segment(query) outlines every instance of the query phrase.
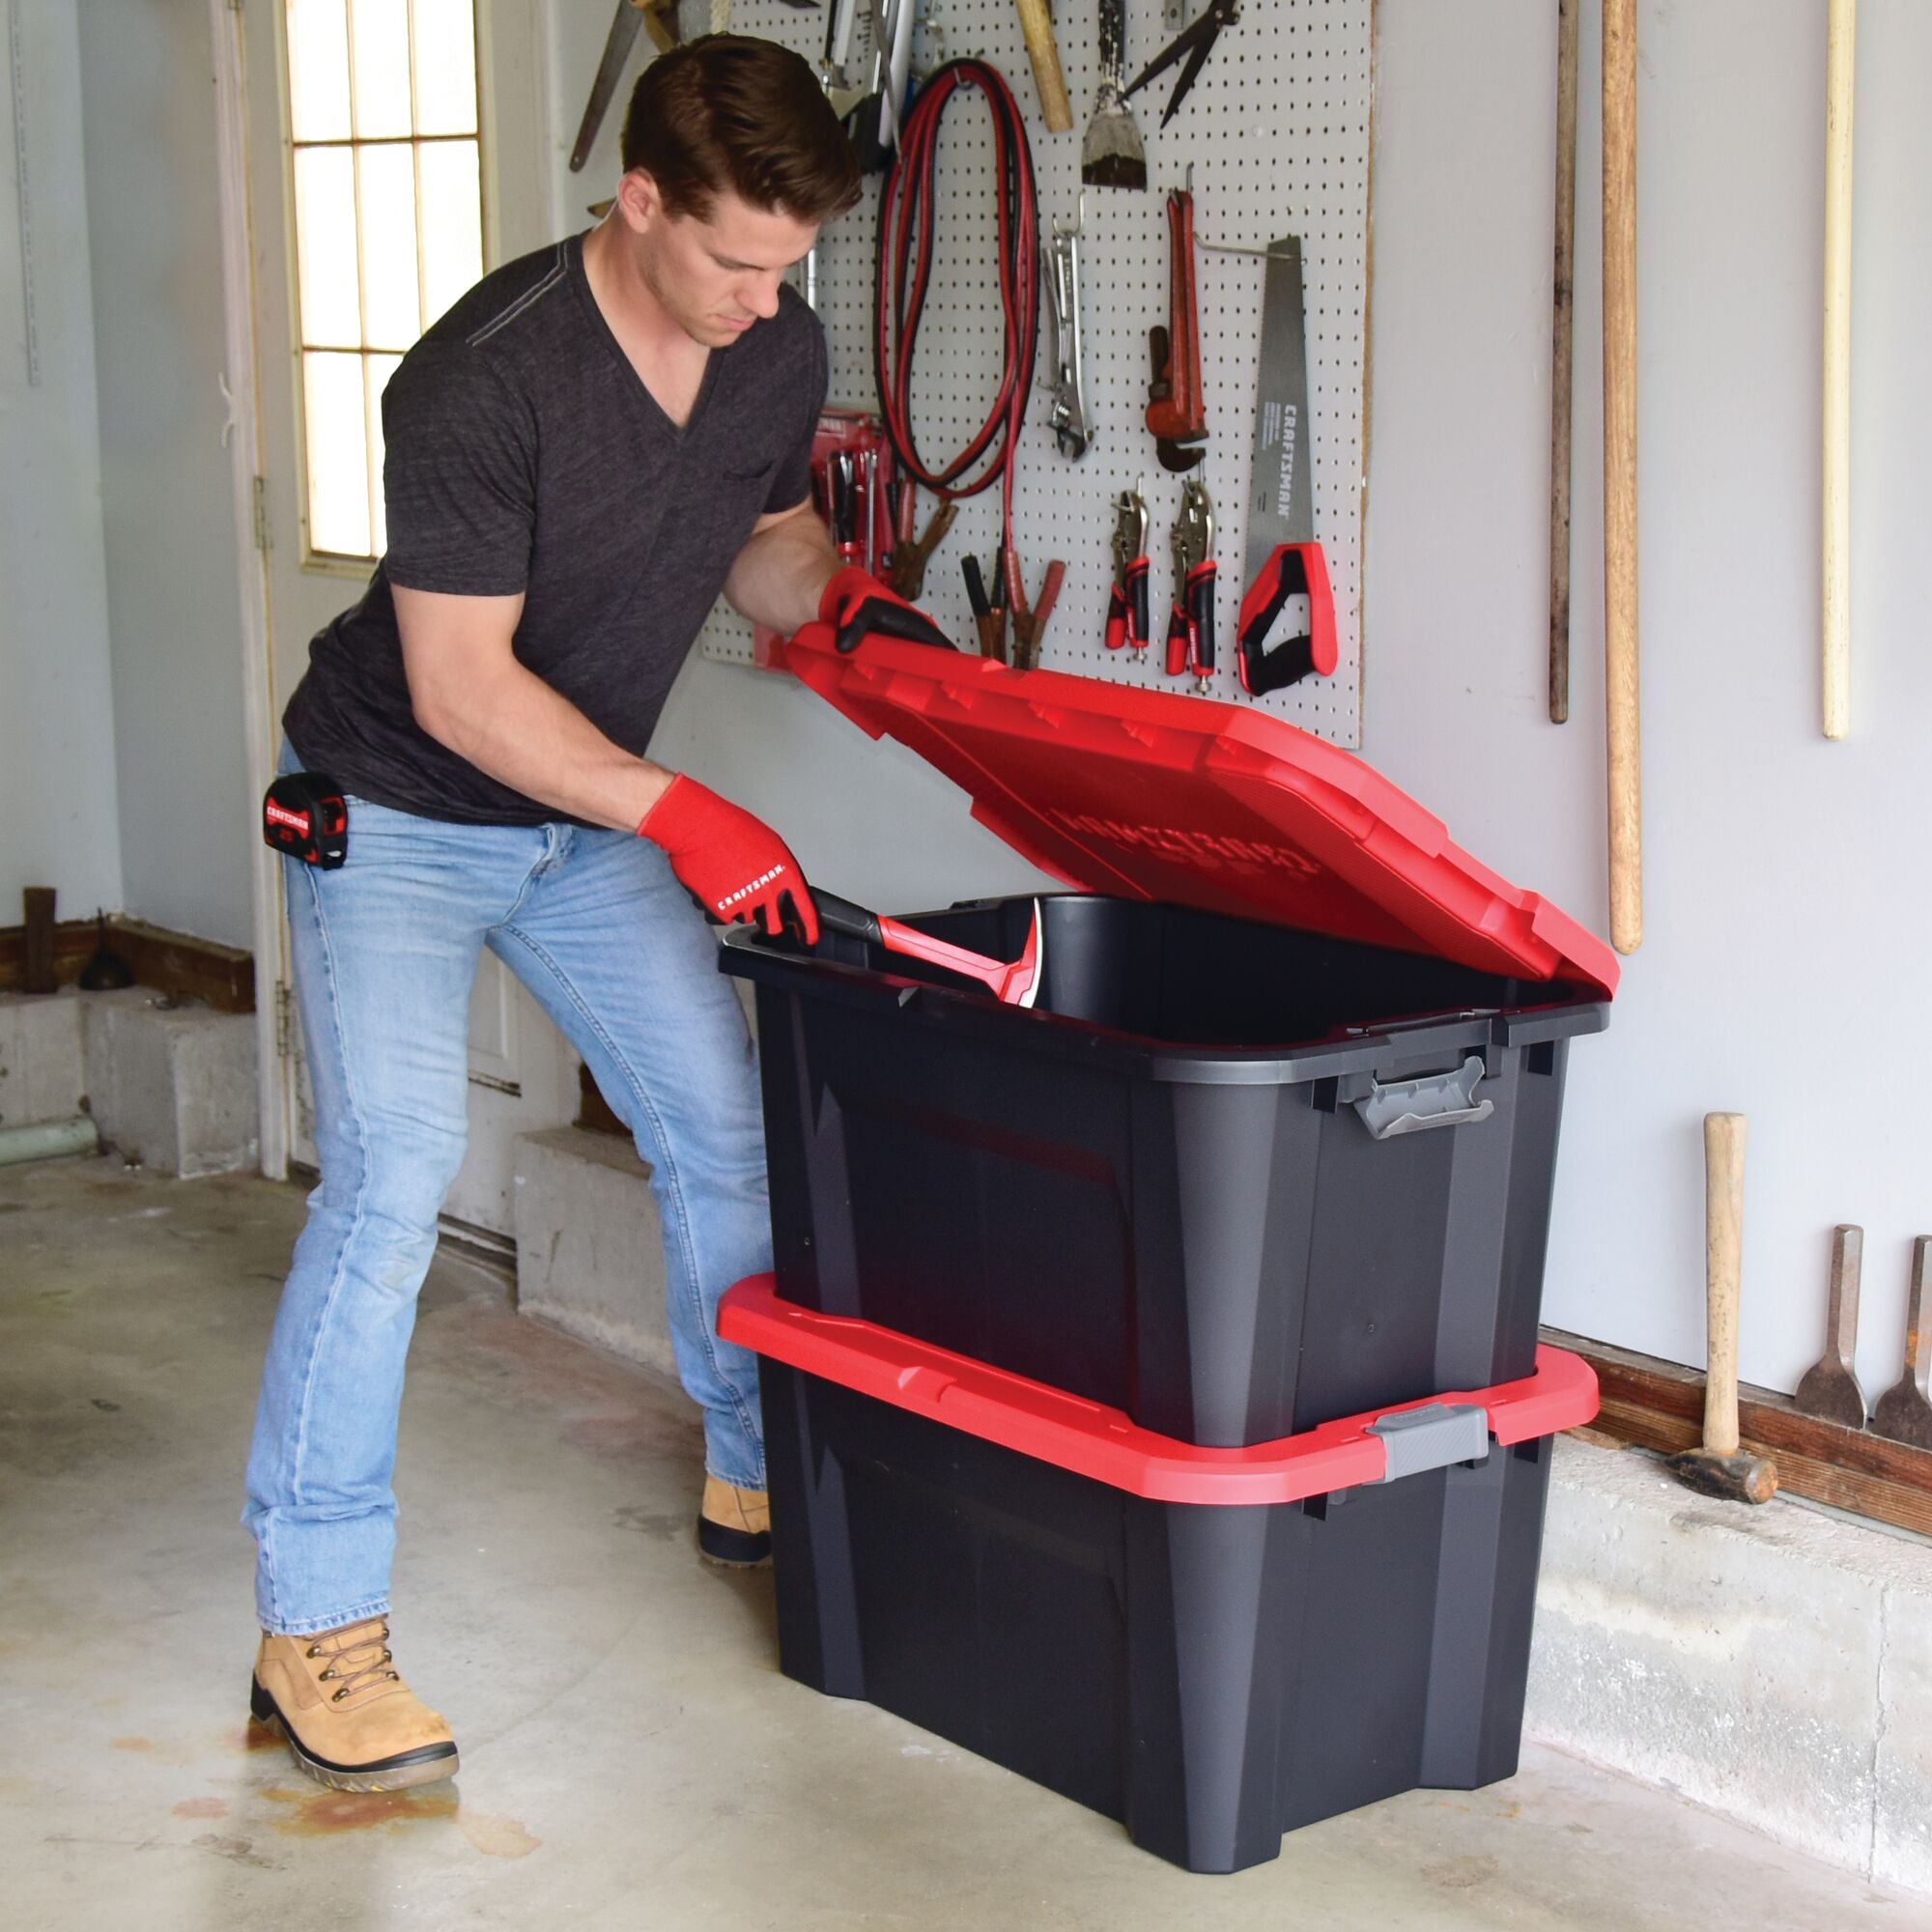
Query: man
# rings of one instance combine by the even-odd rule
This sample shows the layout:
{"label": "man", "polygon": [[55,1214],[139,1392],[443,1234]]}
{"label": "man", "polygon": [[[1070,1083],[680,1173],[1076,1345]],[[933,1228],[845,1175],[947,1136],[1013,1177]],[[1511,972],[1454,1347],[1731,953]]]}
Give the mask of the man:
{"label": "man", "polygon": [[766,1560],[770,1546],[754,1358],[716,1335],[718,1295],[771,1262],[761,1122],[751,1042],[704,917],[790,921],[812,942],[816,916],[795,859],[753,815],[642,755],[675,673],[721,589],[744,614],[787,634],[820,616],[853,639],[877,625],[945,639],[861,571],[842,568],[810,504],[809,449],[827,385],[827,348],[814,317],[781,279],[859,190],[851,151],[807,64],[772,43],[719,36],[672,52],[646,69],[626,115],[621,190],[601,227],[487,275],[406,356],[384,396],[388,548],[361,603],[323,632],[286,714],[287,768],[326,772],[349,796],[348,860],[333,871],[287,862],[295,984],[314,1090],[321,1170],[270,1346],[247,1480],[261,1630],[252,1703],[310,1775],[340,1789],[393,1789],[452,1776],[459,1761],[449,1728],[407,1690],[388,1650],[393,1466],[405,1355],[441,1204],[464,1154],[469,1000],[483,946],[517,973],[582,1054],[649,1162],[664,1231],[672,1343],[683,1384],[703,1410],[707,1473],[697,1533],[707,1557],[739,1566]]}

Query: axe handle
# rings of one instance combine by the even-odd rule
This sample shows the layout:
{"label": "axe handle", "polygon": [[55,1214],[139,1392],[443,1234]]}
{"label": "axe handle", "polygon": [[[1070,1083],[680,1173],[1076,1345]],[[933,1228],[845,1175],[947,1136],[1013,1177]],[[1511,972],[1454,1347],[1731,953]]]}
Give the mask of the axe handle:
{"label": "axe handle", "polygon": [[1823,341],[1822,728],[1827,740],[1843,740],[1849,728],[1850,694],[1849,584],[1850,514],[1849,510],[1851,266],[1856,0],[1831,0],[1828,23]]}
{"label": "axe handle", "polygon": [[1633,953],[1642,943],[1641,824],[1641,764],[1639,721],[1636,448],[1636,0],[1603,0],[1603,298],[1605,636],[1610,918],[1612,943],[1620,953]]}
{"label": "axe handle", "polygon": [[1047,128],[1054,133],[1071,131],[1072,117],[1065,77],[1046,0],[1017,0],[1018,11]]}

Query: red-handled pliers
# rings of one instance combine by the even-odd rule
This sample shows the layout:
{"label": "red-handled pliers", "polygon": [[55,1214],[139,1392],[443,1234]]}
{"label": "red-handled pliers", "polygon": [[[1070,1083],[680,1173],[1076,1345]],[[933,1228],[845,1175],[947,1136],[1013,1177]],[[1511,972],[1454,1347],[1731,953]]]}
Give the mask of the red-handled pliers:
{"label": "red-handled pliers", "polygon": [[1175,593],[1167,638],[1166,674],[1174,677],[1191,671],[1197,679],[1197,689],[1205,694],[1216,666],[1214,598],[1217,568],[1212,553],[1214,524],[1211,497],[1199,478],[1188,478],[1172,536],[1175,572]]}
{"label": "red-handled pliers", "polygon": [[1137,489],[1122,491],[1116,502],[1117,517],[1112,545],[1115,571],[1110,593],[1104,639],[1108,649],[1144,649],[1150,641],[1150,559],[1147,554],[1149,517],[1145,501]]}

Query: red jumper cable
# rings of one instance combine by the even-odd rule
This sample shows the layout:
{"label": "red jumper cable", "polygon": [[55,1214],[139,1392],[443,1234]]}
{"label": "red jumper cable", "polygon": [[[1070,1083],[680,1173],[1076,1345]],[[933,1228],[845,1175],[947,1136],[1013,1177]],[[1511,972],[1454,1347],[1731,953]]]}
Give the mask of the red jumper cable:
{"label": "red jumper cable", "polygon": [[[1019,109],[1004,76],[984,62],[961,59],[945,65],[926,82],[905,118],[896,154],[883,185],[877,226],[875,327],[875,367],[882,421],[905,474],[949,503],[980,494],[997,478],[1001,486],[1003,556],[1013,556],[1011,510],[1013,468],[1032,387],[1038,324],[1039,281],[1037,209],[1031,151]],[[991,114],[997,194],[997,273],[1005,339],[1002,378],[986,421],[956,457],[936,468],[922,458],[913,437],[911,396],[915,351],[933,262],[937,144],[944,108],[963,87],[980,91]]]}

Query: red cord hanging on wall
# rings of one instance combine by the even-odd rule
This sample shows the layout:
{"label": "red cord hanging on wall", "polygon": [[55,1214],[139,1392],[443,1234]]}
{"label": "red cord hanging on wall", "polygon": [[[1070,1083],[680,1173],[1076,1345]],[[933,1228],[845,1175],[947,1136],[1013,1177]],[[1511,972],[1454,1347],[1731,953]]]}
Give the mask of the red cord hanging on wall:
{"label": "red cord hanging on wall", "polygon": [[[1002,489],[1002,551],[1010,555],[1013,466],[1033,380],[1037,332],[1039,291],[1037,207],[1031,151],[1018,106],[1003,75],[982,61],[959,60],[941,68],[923,87],[904,122],[898,151],[883,185],[877,229],[874,361],[881,413],[896,456],[906,474],[949,502],[979,494],[998,479]],[[911,398],[916,346],[934,255],[938,138],[945,108],[963,87],[981,92],[991,114],[997,191],[997,280],[1005,341],[1001,381],[985,422],[961,451],[946,465],[927,464],[914,443]]]}

